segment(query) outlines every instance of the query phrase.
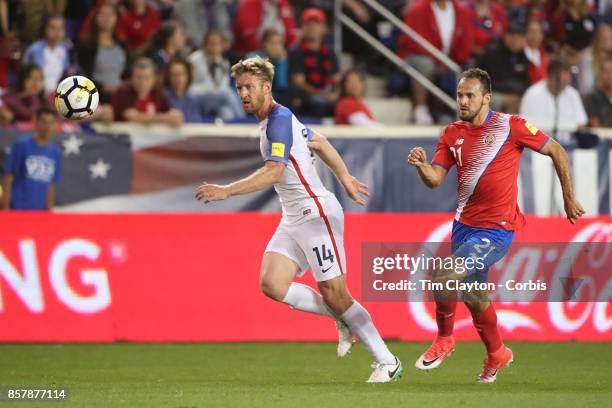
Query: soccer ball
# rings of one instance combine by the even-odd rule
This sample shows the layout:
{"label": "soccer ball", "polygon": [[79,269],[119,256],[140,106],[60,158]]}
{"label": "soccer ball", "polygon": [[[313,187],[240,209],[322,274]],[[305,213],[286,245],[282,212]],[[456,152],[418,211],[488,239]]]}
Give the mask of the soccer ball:
{"label": "soccer ball", "polygon": [[57,111],[63,116],[69,119],[74,120],[82,119],[92,115],[95,111],[98,105],[99,99],[99,93],[93,82],[88,78],[81,76],[70,76],[61,81],[57,87],[54,101]]}

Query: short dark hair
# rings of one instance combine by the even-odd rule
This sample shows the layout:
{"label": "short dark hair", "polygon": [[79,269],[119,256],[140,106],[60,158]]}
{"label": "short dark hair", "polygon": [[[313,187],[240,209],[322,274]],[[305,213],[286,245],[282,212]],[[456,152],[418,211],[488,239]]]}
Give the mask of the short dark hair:
{"label": "short dark hair", "polygon": [[458,80],[460,81],[461,79],[468,78],[478,79],[481,85],[481,90],[483,94],[492,93],[492,81],[490,76],[488,72],[482,69],[478,68],[470,68],[460,73]]}
{"label": "short dark hair", "polygon": [[226,38],[223,32],[219,30],[215,29],[211,29],[207,31],[203,37],[202,44],[203,45],[207,44],[211,37],[215,35],[217,35],[223,40],[227,39]]}
{"label": "short dark hair", "polygon": [[38,119],[42,116],[45,115],[51,115],[55,118],[57,114],[56,110],[49,106],[42,106],[37,109],[37,110],[35,114],[35,118]]}
{"label": "short dark hair", "polygon": [[547,74],[549,77],[553,76],[562,72],[567,72],[571,73],[571,67],[569,63],[565,60],[561,58],[556,57],[549,60],[547,70]]}

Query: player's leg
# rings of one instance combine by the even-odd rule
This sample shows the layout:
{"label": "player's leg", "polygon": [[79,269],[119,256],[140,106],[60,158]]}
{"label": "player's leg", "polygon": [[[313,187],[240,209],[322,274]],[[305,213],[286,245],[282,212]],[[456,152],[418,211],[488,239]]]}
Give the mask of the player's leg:
{"label": "player's leg", "polygon": [[388,349],[374,325],[370,315],[364,307],[353,299],[348,290],[344,270],[346,264],[343,241],[343,214],[341,210],[333,212],[328,218],[316,219],[303,224],[295,237],[305,251],[314,277],[325,302],[335,315],[347,325],[351,333],[359,338],[374,357],[375,361],[374,371],[368,381],[373,382],[385,382],[397,379],[401,376],[403,369],[399,360]]}
{"label": "player's leg", "polygon": [[487,350],[487,356],[483,363],[483,368],[476,381],[483,383],[491,383],[495,381],[499,370],[505,366],[510,365],[513,361],[514,356],[511,349],[504,345],[499,332],[497,322],[497,315],[493,306],[484,292],[471,292],[469,293],[464,293],[464,302],[470,311],[473,319],[473,323],[479,335]]}
{"label": "player's leg", "polygon": [[[430,347],[416,360],[415,367],[421,370],[430,370],[439,367],[445,359],[451,355],[455,348],[455,341],[453,336],[453,332],[458,298],[456,291],[437,291],[433,293],[435,301],[436,313],[436,320],[438,332]],[[452,245],[451,252],[456,253],[461,244],[466,240],[470,230],[459,223],[454,222],[452,232]],[[432,281],[444,284],[449,280],[460,280],[465,277],[452,268],[442,269],[434,270]]]}
{"label": "player's leg", "polygon": [[275,300],[283,302],[298,310],[328,316],[335,320],[339,338],[337,353],[338,357],[345,357],[349,353],[353,343],[353,336],[348,327],[332,313],[325,303],[321,295],[310,287],[293,281],[296,276],[301,276],[309,266],[307,258],[302,249],[294,238],[303,227],[299,225],[294,226],[280,225],[267,247],[262,264],[261,279],[261,288],[265,294]]}
{"label": "player's leg", "polygon": [[260,288],[264,294],[274,300],[285,303],[295,309],[310,313],[333,317],[326,306],[321,295],[308,286],[293,281],[300,271],[299,266],[291,259],[281,254],[273,252],[268,252],[264,254],[260,278]]}
{"label": "player's leg", "polygon": [[[434,291],[436,320],[438,332],[434,340],[427,350],[415,361],[415,368],[422,370],[430,370],[439,367],[445,359],[451,355],[455,348],[455,341],[453,336],[453,332],[457,300],[457,293],[454,291]],[[433,272],[432,281],[445,284],[446,280],[463,278],[453,269],[440,269]]]}
{"label": "player's leg", "polygon": [[[487,356],[484,361],[483,368],[478,377],[478,382],[491,383],[495,381],[499,370],[513,361],[513,352],[503,344],[498,328],[496,312],[486,293],[479,290],[463,291],[464,302],[471,313],[474,325],[487,351]],[[491,266],[503,258],[509,249],[513,236],[513,232],[495,229],[474,229],[469,237],[457,252],[462,257],[478,257],[483,264],[483,268],[470,271],[466,277],[465,282],[480,282],[484,283],[488,281],[488,272]]]}
{"label": "player's leg", "polygon": [[297,243],[291,236],[286,225],[281,224],[270,241],[265,251],[262,263],[260,277],[260,288],[264,294],[274,300],[285,303],[295,309],[311,313],[333,317],[327,308],[321,296],[309,286],[294,282],[295,277],[301,275],[308,267],[308,261]]}
{"label": "player's leg", "polygon": [[352,333],[359,338],[375,359],[374,370],[367,382],[386,382],[401,378],[403,370],[400,360],[390,352],[376,328],[368,311],[358,302],[352,298],[346,285],[345,275],[341,275],[328,280],[318,282],[319,288],[327,305],[349,328]]}

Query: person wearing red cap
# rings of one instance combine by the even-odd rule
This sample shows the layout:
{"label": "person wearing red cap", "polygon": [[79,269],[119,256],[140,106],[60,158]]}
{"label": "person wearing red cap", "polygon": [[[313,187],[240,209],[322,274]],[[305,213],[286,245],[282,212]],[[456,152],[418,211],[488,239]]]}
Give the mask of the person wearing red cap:
{"label": "person wearing red cap", "polygon": [[259,40],[264,32],[270,28],[276,28],[285,38],[286,46],[290,47],[296,44],[297,40],[297,32],[292,7],[289,0],[241,0],[238,6],[233,25],[234,40],[233,47],[233,51],[240,55],[245,55],[260,48]]}
{"label": "person wearing red cap", "polygon": [[315,8],[310,8],[303,11],[301,18],[301,24],[303,35],[301,43],[292,50],[289,55],[290,78],[292,83],[300,93],[300,104],[299,109],[302,114],[320,117],[327,116],[333,116],[333,107],[338,95],[336,89],[340,79],[337,57],[332,50],[323,43],[327,28],[325,15],[322,10]]}

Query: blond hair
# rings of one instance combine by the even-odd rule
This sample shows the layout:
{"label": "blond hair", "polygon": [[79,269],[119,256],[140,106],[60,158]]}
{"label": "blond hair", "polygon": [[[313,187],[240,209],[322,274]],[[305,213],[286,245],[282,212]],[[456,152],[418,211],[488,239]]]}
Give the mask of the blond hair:
{"label": "blond hair", "polygon": [[274,66],[267,58],[263,58],[259,56],[248,58],[249,59],[241,60],[231,67],[231,74],[232,78],[236,78],[240,75],[248,73],[253,75],[265,82],[272,82],[274,75]]}

